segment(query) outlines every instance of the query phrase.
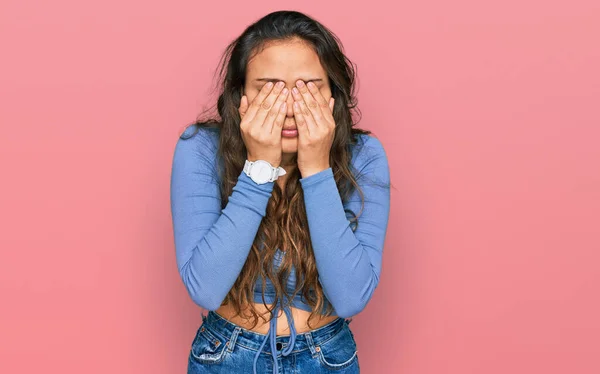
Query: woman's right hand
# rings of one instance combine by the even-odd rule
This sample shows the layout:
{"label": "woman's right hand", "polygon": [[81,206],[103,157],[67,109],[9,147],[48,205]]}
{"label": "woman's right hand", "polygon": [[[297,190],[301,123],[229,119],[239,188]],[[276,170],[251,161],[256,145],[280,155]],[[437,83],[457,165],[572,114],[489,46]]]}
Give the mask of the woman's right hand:
{"label": "woman's right hand", "polygon": [[286,100],[289,94],[289,91],[283,82],[279,82],[275,85],[271,82],[267,82],[261,89],[250,105],[248,105],[248,98],[244,95],[241,100],[239,110],[241,118],[240,128],[243,140],[246,146],[249,161],[262,160],[268,161],[274,167],[279,167],[282,155],[281,137],[282,129],[287,110],[286,105]]}

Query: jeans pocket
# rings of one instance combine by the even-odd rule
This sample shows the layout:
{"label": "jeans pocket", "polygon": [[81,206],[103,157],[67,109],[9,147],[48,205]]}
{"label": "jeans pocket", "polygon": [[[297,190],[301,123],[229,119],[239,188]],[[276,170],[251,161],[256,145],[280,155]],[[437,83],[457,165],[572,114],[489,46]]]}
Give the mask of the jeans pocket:
{"label": "jeans pocket", "polygon": [[317,348],[319,360],[322,366],[323,366],[330,370],[340,370],[348,367],[353,364],[358,360],[357,351],[357,347],[351,332],[347,325],[344,323],[344,327],[333,337],[324,343],[319,345]]}
{"label": "jeans pocket", "polygon": [[203,364],[216,364],[221,362],[224,360],[227,353],[227,344],[214,334],[209,331],[205,324],[202,324],[198,330],[196,335],[193,341],[190,354],[197,361]]}

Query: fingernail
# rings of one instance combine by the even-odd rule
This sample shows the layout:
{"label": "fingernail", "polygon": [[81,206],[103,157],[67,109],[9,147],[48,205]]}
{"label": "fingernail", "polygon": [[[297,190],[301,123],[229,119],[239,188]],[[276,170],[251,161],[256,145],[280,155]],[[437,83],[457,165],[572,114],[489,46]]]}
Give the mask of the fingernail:
{"label": "fingernail", "polygon": [[294,102],[294,104],[293,104],[295,109],[298,110],[300,109],[299,106],[298,102]]}
{"label": "fingernail", "polygon": [[313,82],[310,82],[306,85],[310,88],[312,88],[316,87],[314,83]]}
{"label": "fingernail", "polygon": [[298,81],[296,82],[298,83],[296,83],[298,87],[302,87],[304,86],[304,82],[300,80]]}
{"label": "fingernail", "polygon": [[268,82],[266,85],[267,88],[271,88],[273,86],[273,82]]}
{"label": "fingernail", "polygon": [[297,95],[298,93],[299,95],[299,90],[295,87],[294,86],[292,90],[293,92],[293,93]]}
{"label": "fingernail", "polygon": [[279,88],[283,87],[284,83],[280,81],[277,83],[277,87]]}

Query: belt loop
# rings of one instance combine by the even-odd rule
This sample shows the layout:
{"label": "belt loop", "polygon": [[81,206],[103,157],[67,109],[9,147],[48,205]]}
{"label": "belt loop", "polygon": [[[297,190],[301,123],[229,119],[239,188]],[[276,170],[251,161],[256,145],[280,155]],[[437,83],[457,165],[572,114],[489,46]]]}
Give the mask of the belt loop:
{"label": "belt loop", "polygon": [[315,348],[314,342],[312,338],[312,334],[309,330],[309,332],[304,333],[308,346],[313,358],[317,356],[317,352]]}
{"label": "belt loop", "polygon": [[235,346],[237,339],[238,336],[241,331],[241,328],[238,326],[237,328],[236,326],[229,340],[226,344],[228,345],[227,350],[230,352],[232,352]]}

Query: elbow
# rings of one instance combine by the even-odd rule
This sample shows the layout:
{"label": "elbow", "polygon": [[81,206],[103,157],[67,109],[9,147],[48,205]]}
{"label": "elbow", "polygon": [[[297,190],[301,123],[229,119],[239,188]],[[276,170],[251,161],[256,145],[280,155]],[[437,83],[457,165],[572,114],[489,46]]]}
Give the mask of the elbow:
{"label": "elbow", "polygon": [[348,318],[356,315],[363,311],[373,295],[378,282],[378,278],[376,275],[368,282],[364,282],[364,286],[349,286],[342,289],[338,289],[334,292],[327,292],[328,290],[324,286],[323,289],[325,296],[332,305],[335,311],[336,315],[342,318]]}
{"label": "elbow", "polygon": [[344,298],[339,299],[334,306],[336,313],[339,317],[346,318],[354,316],[358,314],[364,310],[371,299],[374,293],[375,288],[376,287],[372,286],[367,288],[364,292],[355,292],[347,293]]}
{"label": "elbow", "polygon": [[367,302],[360,300],[354,300],[346,300],[345,302],[339,303],[335,306],[335,310],[337,315],[342,318],[349,318],[358,314],[364,310],[366,306]]}
{"label": "elbow", "polygon": [[188,288],[188,293],[195,304],[206,310],[213,311],[217,310],[222,304],[222,300],[214,295],[215,294],[210,294],[198,292],[190,292]]}
{"label": "elbow", "polygon": [[189,267],[184,267],[180,273],[184,284],[188,294],[194,303],[204,309],[211,311],[217,310],[221,305],[224,298],[217,291],[215,293],[216,287],[212,287],[207,284],[206,280],[196,278],[195,274],[189,270]]}

